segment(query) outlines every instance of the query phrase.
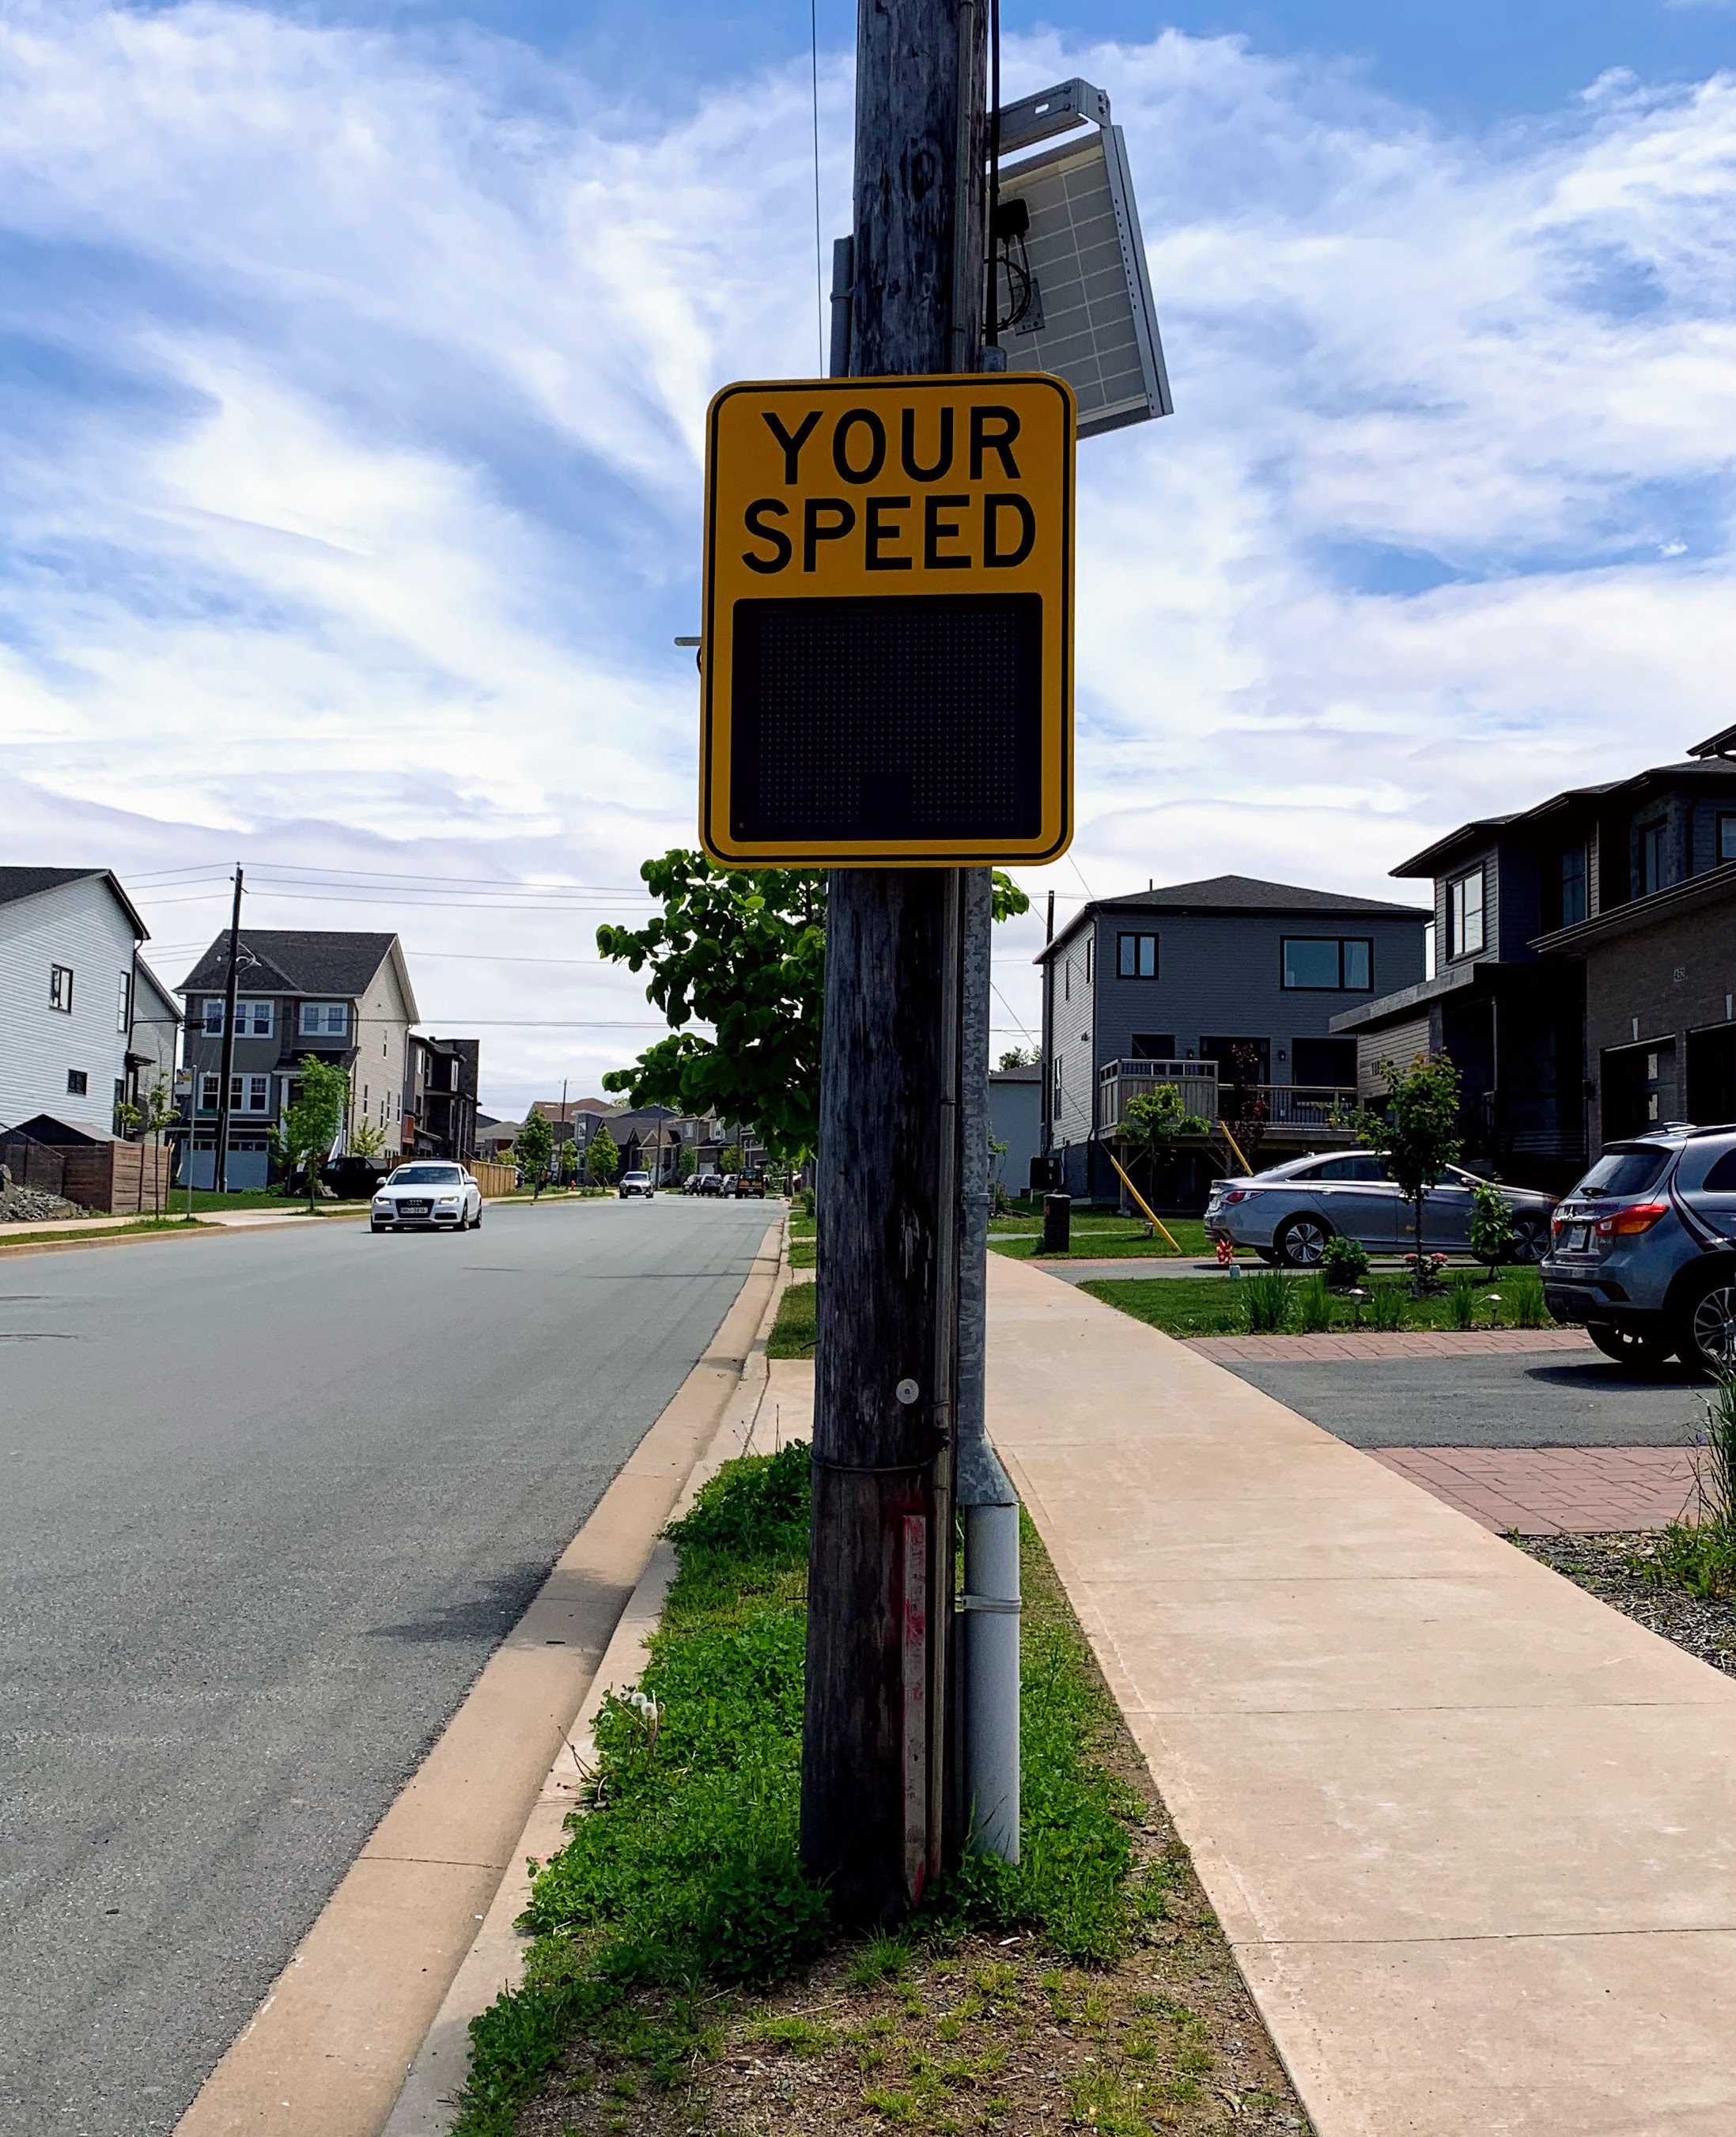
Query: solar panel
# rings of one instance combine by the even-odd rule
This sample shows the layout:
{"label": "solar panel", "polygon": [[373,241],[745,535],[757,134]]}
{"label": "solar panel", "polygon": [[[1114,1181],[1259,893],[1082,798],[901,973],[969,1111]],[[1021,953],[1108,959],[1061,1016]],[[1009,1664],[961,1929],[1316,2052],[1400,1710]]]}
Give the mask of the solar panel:
{"label": "solar panel", "polygon": [[1111,124],[1001,169],[998,187],[1001,206],[1022,201],[1029,214],[1026,233],[1004,242],[998,269],[1000,319],[1018,315],[999,334],[1008,371],[1048,372],[1066,379],[1077,397],[1081,437],[1171,412],[1171,401],[1121,131]]}

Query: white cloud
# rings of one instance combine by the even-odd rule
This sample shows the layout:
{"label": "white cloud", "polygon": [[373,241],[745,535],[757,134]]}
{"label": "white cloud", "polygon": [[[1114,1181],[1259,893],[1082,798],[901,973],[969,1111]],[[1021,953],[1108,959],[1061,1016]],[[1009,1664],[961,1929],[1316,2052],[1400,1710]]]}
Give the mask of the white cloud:
{"label": "white cloud", "polygon": [[[592,85],[499,41],[320,29],[255,9],[202,5],[144,12],[0,1],[0,228],[31,250],[0,322],[53,361],[0,368],[12,416],[0,525],[0,695],[8,740],[0,799],[17,859],[91,855],[142,871],[228,852],[473,876],[504,869],[628,884],[641,854],[692,835],[693,674],[666,641],[696,611],[700,419],[727,377],[798,372],[815,361],[805,69],[732,83],[680,116],[601,106]],[[1482,140],[1450,136],[1328,66],[1168,33],[1144,46],[1011,46],[1009,93],[1080,71],[1107,86],[1128,135],[1179,413],[1081,453],[1079,842],[1075,859],[1031,880],[1073,895],[1230,869],[1403,895],[1384,870],[1457,819],[1664,756],[1731,717],[1730,461],[1736,431],[1736,81],[1665,91],[1609,76],[1569,108]],[[633,1016],[638,991],[610,971],[430,963],[420,986],[437,1015]],[[484,1032],[502,1101],[621,1058],[630,1035]],[[828,227],[844,223],[850,82],[840,65],[824,74]],[[496,917],[432,910],[405,920],[413,947],[484,952],[505,940]],[[589,918],[515,921],[515,953],[588,956]],[[1033,995],[1012,954],[1035,921],[1008,932],[1004,988],[1027,1022]],[[168,939],[197,937],[217,907],[163,908]],[[299,918],[378,926],[390,911],[307,905]]]}

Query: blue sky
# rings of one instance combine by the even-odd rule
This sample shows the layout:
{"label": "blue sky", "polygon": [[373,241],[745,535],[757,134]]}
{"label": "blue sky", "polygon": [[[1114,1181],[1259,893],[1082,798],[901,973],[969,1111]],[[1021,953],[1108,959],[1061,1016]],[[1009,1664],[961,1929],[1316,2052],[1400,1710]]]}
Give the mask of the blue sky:
{"label": "blue sky", "polygon": [[[0,2],[0,859],[108,863],[139,886],[172,982],[220,918],[216,870],[238,855],[259,875],[255,924],[399,926],[429,1022],[480,1030],[496,1109],[595,1078],[637,1045],[632,980],[590,962],[596,918],[630,911],[638,859],[692,835],[695,702],[691,664],[668,643],[696,617],[700,415],[728,377],[799,374],[815,362],[806,6],[600,5],[100,6],[90,0]],[[1081,453],[1080,834],[1073,856],[1028,881],[1066,899],[1228,870],[1382,893],[1391,865],[1459,818],[1670,755],[1731,718],[1735,306],[1736,7],[1527,4],[1025,8],[1006,0],[1008,93],[1082,71],[1108,90],[1127,133],[1178,413]],[[828,235],[847,221],[851,10],[821,0],[822,191]],[[1000,937],[1005,1039],[1033,1019],[1034,920]],[[602,885],[596,901],[543,890],[495,910],[472,878]],[[333,872],[319,890],[284,879],[294,864]]]}

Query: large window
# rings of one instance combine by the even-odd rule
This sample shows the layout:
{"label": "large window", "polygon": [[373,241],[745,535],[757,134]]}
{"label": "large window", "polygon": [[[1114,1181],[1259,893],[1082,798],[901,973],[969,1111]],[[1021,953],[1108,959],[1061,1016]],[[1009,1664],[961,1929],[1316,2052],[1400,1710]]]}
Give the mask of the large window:
{"label": "large window", "polygon": [[1287,991],[1368,991],[1372,986],[1372,941],[1364,938],[1283,937],[1281,944],[1281,985]]}
{"label": "large window", "polygon": [[1716,857],[1719,864],[1736,860],[1736,812],[1722,812],[1718,815]]}
{"label": "large window", "polygon": [[1449,957],[1455,958],[1481,953],[1485,946],[1485,872],[1480,868],[1448,883]]}
{"label": "large window", "polygon": [[119,1034],[125,1034],[130,1032],[132,1019],[132,976],[124,972],[119,976],[116,1030]]}
{"label": "large window", "polygon": [[1668,871],[1667,823],[1661,822],[1640,827],[1638,836],[1640,872],[1640,894],[1646,895],[1665,887],[1671,879]]}
{"label": "large window", "polygon": [[1588,916],[1587,880],[1587,849],[1583,844],[1564,850],[1560,859],[1560,925],[1566,926],[1584,920]]}
{"label": "large window", "polygon": [[324,1003],[303,1002],[300,1010],[299,1028],[302,1034],[310,1036],[347,1037],[349,1030],[349,1005],[342,1002]]}
{"label": "large window", "polygon": [[51,968],[49,1000],[51,1008],[70,1015],[72,1010],[74,973],[72,968],[53,964]]}
{"label": "large window", "polygon": [[1121,933],[1117,935],[1117,974],[1121,979],[1157,979],[1159,971],[1158,937],[1155,933]]}
{"label": "large window", "polygon": [[[274,1004],[270,1000],[245,1000],[236,1002],[236,1037],[271,1038],[274,1033]],[[221,998],[208,998],[204,1004],[202,1030],[206,1036],[222,1036],[225,1007]]]}
{"label": "large window", "polygon": [[[230,1110],[232,1115],[247,1112],[263,1114],[269,1111],[270,1078],[263,1074],[246,1075],[234,1074],[230,1082]],[[221,1078],[217,1074],[207,1073],[202,1078],[200,1111],[212,1113],[217,1110]]]}

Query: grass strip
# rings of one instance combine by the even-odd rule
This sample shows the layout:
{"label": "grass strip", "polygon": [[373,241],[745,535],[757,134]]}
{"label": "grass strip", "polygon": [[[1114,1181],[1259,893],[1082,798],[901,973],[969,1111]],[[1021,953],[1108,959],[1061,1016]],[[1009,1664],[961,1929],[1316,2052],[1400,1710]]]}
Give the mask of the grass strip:
{"label": "grass strip", "polygon": [[[805,1873],[797,1852],[810,1480],[805,1445],[727,1463],[670,1531],[679,1565],[636,1691],[607,1701],[596,1727],[597,1765],[591,1806],[568,1820],[569,1840],[532,1877],[524,1981],[471,2022],[472,2060],[454,2137],[511,2137],[523,2108],[571,2050],[607,2087],[605,2127],[623,2126],[626,2101],[686,2084],[718,2052],[720,1998],[745,1989],[762,1992],[800,1975],[839,1943],[826,1892]],[[851,1964],[865,1983],[897,1973],[917,1942],[954,1943],[982,1925],[1034,1935],[1053,1957],[1087,1966],[1113,1962],[1164,1909],[1178,1869],[1169,1850],[1148,1861],[1138,1841],[1146,1804],[1096,1752],[1115,1715],[1053,1575],[1033,1584],[1024,1640],[1023,1857],[1018,1867],[975,1858],[934,1893],[902,1937],[873,1940]],[[785,2028],[776,2044],[794,2052],[820,2045]],[[1027,1524],[1027,1550],[1048,1570]]]}
{"label": "grass strip", "polygon": [[0,1225],[0,1248],[22,1245],[56,1246],[86,1245],[103,1239],[135,1236],[140,1234],[178,1232],[200,1229],[199,1219],[167,1216],[161,1218],[143,1218],[122,1224],[92,1223],[88,1229],[36,1230],[24,1229],[13,1234]]}
{"label": "grass strip", "polygon": [[1369,1294],[1360,1302],[1327,1290],[1320,1281],[1271,1272],[1238,1279],[1218,1274],[1194,1278],[1087,1280],[1077,1288],[1097,1299],[1167,1333],[1183,1337],[1206,1337],[1272,1332],[1343,1334],[1554,1326],[1543,1306],[1540,1283],[1534,1269],[1504,1269],[1492,1284],[1476,1288],[1474,1313],[1464,1318],[1464,1293],[1442,1292],[1419,1299],[1411,1297],[1407,1278],[1376,1279],[1361,1288]]}
{"label": "grass strip", "polygon": [[767,1356],[771,1359],[811,1359],[815,1355],[816,1339],[817,1285],[812,1283],[789,1285],[783,1293],[767,1343]]}

